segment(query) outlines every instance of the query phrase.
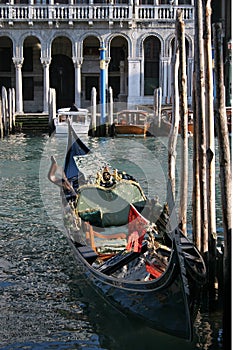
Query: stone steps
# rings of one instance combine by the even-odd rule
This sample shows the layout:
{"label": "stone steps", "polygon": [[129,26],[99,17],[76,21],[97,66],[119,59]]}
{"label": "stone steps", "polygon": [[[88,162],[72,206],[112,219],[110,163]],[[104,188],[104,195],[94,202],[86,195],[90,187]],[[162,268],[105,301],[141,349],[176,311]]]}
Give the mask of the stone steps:
{"label": "stone steps", "polygon": [[33,134],[50,133],[51,127],[49,123],[49,115],[45,114],[41,114],[37,113],[39,114],[24,114],[16,115],[15,118],[15,122],[16,132],[20,132],[28,134]]}

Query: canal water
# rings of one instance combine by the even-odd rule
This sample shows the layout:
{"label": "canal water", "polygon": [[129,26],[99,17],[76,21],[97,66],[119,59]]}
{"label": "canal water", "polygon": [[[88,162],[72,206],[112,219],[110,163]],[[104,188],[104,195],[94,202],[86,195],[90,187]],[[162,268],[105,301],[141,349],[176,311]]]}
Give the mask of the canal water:
{"label": "canal water", "polygon": [[[93,349],[124,350],[171,349],[188,350],[195,349],[216,350],[222,348],[222,315],[218,308],[210,312],[204,307],[199,311],[195,325],[194,340],[190,343],[152,330],[133,318],[127,318],[105,302],[90,287],[77,268],[71,251],[66,239],[62,222],[59,189],[47,180],[47,175],[50,164],[50,158],[53,154],[62,167],[66,145],[66,138],[55,136],[32,137],[18,134],[0,141],[0,277],[0,348],[5,350],[16,349],[38,350],[43,349]],[[167,149],[167,138],[128,139],[122,138],[90,139],[86,136],[82,139],[92,150],[90,156],[79,163],[86,176],[92,179],[95,172],[107,163],[115,168],[126,171],[136,177],[149,197],[159,196],[161,204],[166,199]],[[218,190],[217,193],[217,226],[221,229],[221,214]],[[177,177],[177,197],[179,194],[179,159],[180,139],[178,145],[176,177]],[[192,138],[189,138],[190,157],[189,169],[192,170]],[[189,226],[191,219],[191,189],[189,195]],[[190,183],[192,178],[190,173]]]}

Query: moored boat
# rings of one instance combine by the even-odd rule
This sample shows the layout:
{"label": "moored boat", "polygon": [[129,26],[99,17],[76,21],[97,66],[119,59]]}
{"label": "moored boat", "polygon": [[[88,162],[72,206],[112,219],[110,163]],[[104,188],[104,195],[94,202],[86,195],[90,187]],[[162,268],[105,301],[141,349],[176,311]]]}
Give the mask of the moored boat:
{"label": "moored boat", "polygon": [[78,135],[85,134],[87,135],[89,130],[90,123],[90,119],[88,115],[88,110],[86,109],[76,108],[66,107],[68,108],[64,108],[58,109],[57,114],[55,119],[54,117],[54,125],[56,134],[61,135],[67,135],[68,133],[68,118],[75,131]]}
{"label": "moored boat", "polygon": [[[172,121],[172,109],[169,107],[162,109],[162,118],[169,124],[171,129]],[[193,135],[194,131],[194,124],[193,115],[193,111],[189,109],[188,112],[188,123],[187,125],[188,129],[188,133],[191,135]],[[179,122],[179,124],[178,132],[180,135],[181,131],[181,127]]]}
{"label": "moored boat", "polygon": [[150,114],[145,111],[141,110],[122,110],[116,114],[114,122],[114,132],[115,136],[121,137],[122,136],[147,136],[148,131],[150,124],[149,119],[149,115]]}
{"label": "moored boat", "polygon": [[130,313],[139,318],[146,324],[158,330],[186,339],[192,340],[193,325],[200,297],[200,292],[205,279],[205,265],[200,254],[193,244],[182,233],[177,226],[173,231],[167,230],[170,210],[167,205],[163,207],[147,198],[137,181],[131,176],[121,171],[105,166],[98,172],[94,184],[86,180],[84,175],[77,166],[77,157],[87,157],[90,151],[77,136],[69,124],[69,137],[64,169],[64,176],[60,180],[56,178],[56,172],[57,164],[53,158],[48,177],[53,182],[61,186],[61,192],[65,224],[68,240],[73,250],[79,266],[94,288],[111,303],[126,314]]}

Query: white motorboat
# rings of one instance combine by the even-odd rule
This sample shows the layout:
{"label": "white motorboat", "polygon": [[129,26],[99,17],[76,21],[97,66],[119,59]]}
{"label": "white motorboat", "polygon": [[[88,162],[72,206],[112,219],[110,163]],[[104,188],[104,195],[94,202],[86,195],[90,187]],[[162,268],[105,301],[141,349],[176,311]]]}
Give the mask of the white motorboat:
{"label": "white motorboat", "polygon": [[71,110],[73,109],[69,107],[67,108],[62,108],[57,110],[57,115],[55,119],[54,117],[54,124],[56,132],[56,134],[62,134],[66,135],[68,132],[68,120],[69,118],[70,122],[74,129],[77,134],[88,134],[88,132],[90,124],[90,118],[88,115],[88,111],[87,109],[77,108],[77,110]]}

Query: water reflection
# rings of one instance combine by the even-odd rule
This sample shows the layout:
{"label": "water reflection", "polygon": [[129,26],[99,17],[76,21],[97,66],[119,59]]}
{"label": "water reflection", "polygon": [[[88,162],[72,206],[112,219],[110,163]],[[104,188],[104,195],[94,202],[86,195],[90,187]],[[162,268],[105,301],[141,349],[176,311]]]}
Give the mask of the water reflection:
{"label": "water reflection", "polygon": [[217,312],[212,314],[213,315],[206,313],[202,313],[202,315],[199,311],[195,324],[196,344],[197,348],[206,350],[213,349],[219,349],[223,348],[222,335],[222,333],[221,314]]}

